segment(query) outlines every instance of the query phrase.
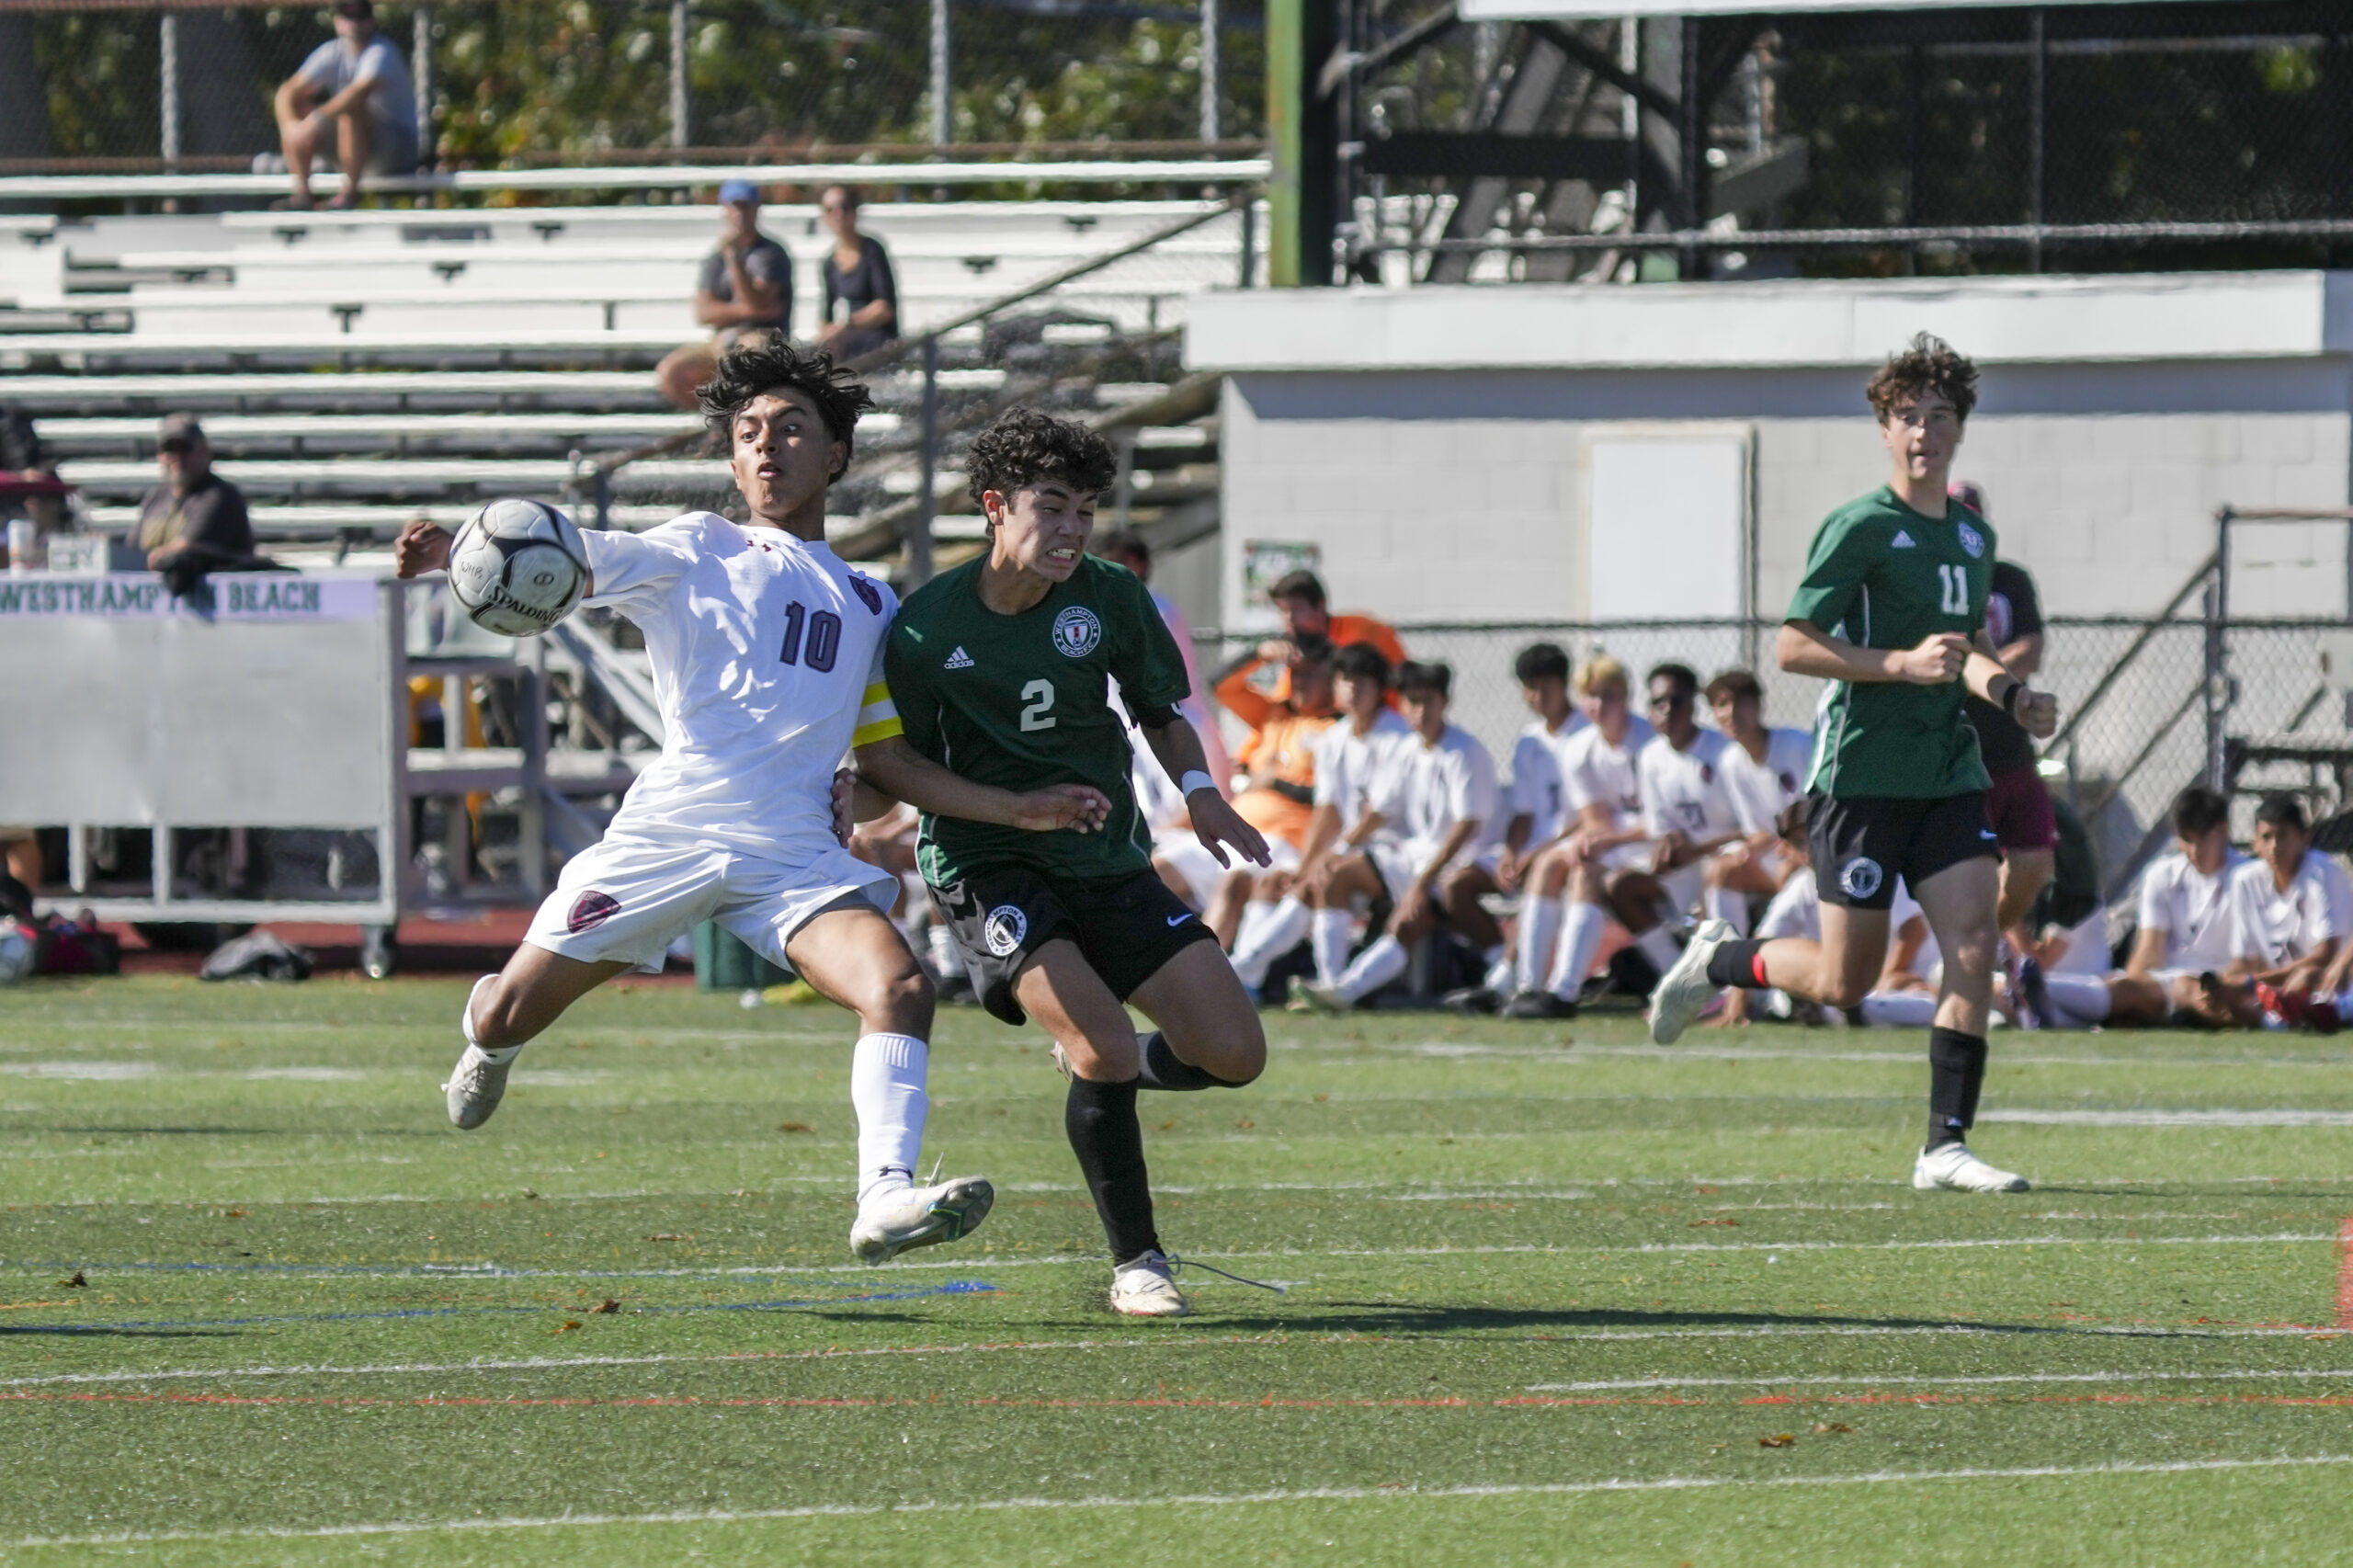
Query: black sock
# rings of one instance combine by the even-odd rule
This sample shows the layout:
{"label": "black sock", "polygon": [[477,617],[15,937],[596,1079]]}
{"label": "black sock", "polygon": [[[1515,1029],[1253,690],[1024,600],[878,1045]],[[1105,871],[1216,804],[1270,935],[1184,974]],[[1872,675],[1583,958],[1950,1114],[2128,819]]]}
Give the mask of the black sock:
{"label": "black sock", "polygon": [[1141,1088],[1165,1091],[1191,1091],[1236,1086],[1181,1060],[1167,1043],[1163,1033],[1155,1030],[1140,1040],[1141,1070],[1138,1084]]}
{"label": "black sock", "polygon": [[1153,1218],[1151,1195],[1136,1109],[1137,1080],[1108,1084],[1074,1077],[1066,1098],[1065,1131],[1102,1221],[1115,1263],[1124,1264],[1145,1252],[1160,1250]]}
{"label": "black sock", "polygon": [[1927,1147],[1933,1149],[1947,1143],[1962,1142],[1967,1129],[1973,1124],[1986,1066],[1989,1047],[1984,1038],[1937,1026],[1931,1029],[1929,1040],[1931,1084]]}
{"label": "black sock", "polygon": [[1706,976],[1712,984],[1748,989],[1770,989],[1758,974],[1757,958],[1766,943],[1761,939],[1736,938],[1722,942],[1709,958]]}

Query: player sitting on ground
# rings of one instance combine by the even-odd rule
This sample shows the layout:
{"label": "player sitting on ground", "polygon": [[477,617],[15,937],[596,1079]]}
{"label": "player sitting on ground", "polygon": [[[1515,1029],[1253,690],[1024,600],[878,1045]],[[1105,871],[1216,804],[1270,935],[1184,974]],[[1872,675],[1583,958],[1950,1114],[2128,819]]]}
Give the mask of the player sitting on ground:
{"label": "player sitting on ground", "polygon": [[[1196,832],[1222,865],[1227,845],[1263,867],[1269,858],[1261,836],[1236,814],[1205,771],[1200,741],[1176,708],[1188,692],[1181,654],[1143,585],[1130,571],[1085,553],[1098,494],[1112,483],[1117,464],[1103,437],[1081,425],[1016,407],[973,441],[967,459],[970,489],[986,521],[987,551],[912,594],[889,636],[887,671],[911,746],[970,778],[1009,785],[1063,779],[1109,801],[1105,832],[1026,835],[982,822],[926,812],[919,861],[935,902],[951,927],[984,1007],[1009,1025],[1035,1017],[1055,1040],[1056,1060],[1070,1079],[1064,1126],[1108,1239],[1115,1267],[1110,1305],[1126,1315],[1167,1316],[1187,1311],[1156,1232],[1136,1105],[1138,1089],[1193,1090],[1245,1085],[1264,1070],[1266,1043],[1255,1008],[1206,926],[1151,869],[1148,832],[1131,789],[1129,741],[1108,692],[1111,679],[1165,772],[1176,779]],[[1124,1003],[1160,1026],[1140,1040]]]}
{"label": "player sitting on ground", "polygon": [[[1805,804],[1802,796],[1778,819],[1777,856],[1788,869],[1780,887],[1756,923],[1754,937],[1761,941],[1791,937],[1818,942],[1820,935],[1820,902],[1808,856],[1805,824]],[[1767,1015],[1779,1018],[1796,1017],[1802,1006],[1814,1016],[1843,1026],[1844,1013],[1796,1001],[1779,990],[1761,994]],[[1744,1026],[1752,1021],[1751,996],[1761,994],[1740,987],[1726,991],[1722,1007],[1709,1021],[1716,1027]]]}
{"label": "player sitting on ground", "polygon": [[1673,1043],[1723,984],[1778,989],[1849,1008],[1882,968],[1893,883],[1901,876],[1922,904],[1944,958],[1943,992],[1928,1042],[1931,1074],[1928,1136],[1914,1168],[1915,1187],[2018,1192],[2029,1184],[1975,1157],[1966,1144],[1985,1073],[1999,877],[1986,812],[1989,779],[1963,705],[1971,692],[2005,710],[2037,738],[2055,732],[2056,699],[2031,690],[2000,664],[1985,621],[1996,544],[1984,520],[1946,493],[1949,472],[1976,396],[1976,369],[1947,345],[1923,334],[1881,369],[1866,388],[1892,467],[1886,485],[1830,515],[1817,534],[1776,644],[1782,669],[1831,680],[1811,789],[1809,828],[1823,907],[1823,942],[1740,940],[1720,921],[1705,924],[1652,999],[1651,1033],[1655,1043]]}
{"label": "player sitting on ground", "polygon": [[[733,348],[700,392],[708,419],[731,443],[731,471],[752,516],[745,525],[696,511],[642,534],[589,531],[582,536],[593,578],[585,604],[618,609],[643,631],[665,730],[661,756],[639,776],[599,843],[571,859],[503,972],[478,981],[460,1022],[467,1043],[445,1089],[451,1121],[478,1129],[498,1107],[518,1051],[597,984],[634,968],[657,972],[674,938],[711,919],[859,1017],[849,1080],[858,1120],[858,1210],[850,1243],[868,1262],[967,1233],[988,1211],[993,1189],[978,1176],[925,1187],[913,1183],[928,1105],[926,1084],[934,989],[887,915],[897,879],[849,854],[835,818],[835,770],[854,746],[862,770],[908,800],[1009,834],[1093,826],[1108,802],[1084,786],[1049,786],[1018,793],[971,784],[907,751],[881,668],[893,596],[838,560],[824,542],[825,491],[847,466],[856,418],[871,402],[826,356],[777,345]],[[403,578],[445,566],[452,536],[422,520],[403,530],[395,553]]]}
{"label": "player sitting on ground", "polygon": [[[1385,895],[1370,846],[1401,809],[1396,797],[1406,766],[1404,747],[1420,744],[1412,728],[1388,705],[1391,672],[1387,660],[1369,642],[1340,648],[1334,658],[1335,693],[1341,715],[1318,739],[1313,808],[1301,865],[1288,894],[1268,911],[1252,961],[1264,952],[1267,964],[1295,945],[1299,929],[1307,931],[1319,983],[1336,984],[1347,966],[1356,903],[1373,907]],[[1263,989],[1265,967],[1254,985]]]}
{"label": "player sitting on ground", "polygon": [[2203,1021],[2222,1027],[2261,1028],[2304,1027],[2333,1033],[2341,1019],[2336,995],[2346,937],[2353,935],[2353,884],[2335,858],[2314,847],[2302,805],[2290,795],[2266,797],[2257,809],[2252,858],[2231,873],[2227,889],[2231,962],[2218,983],[2201,980],[2197,1014]]}
{"label": "player sitting on ground", "polygon": [[1736,933],[1747,934],[1749,899],[1776,895],[1797,862],[1790,856],[1777,828],[1787,810],[1802,796],[1812,760],[1813,739],[1811,732],[1767,727],[1762,721],[1762,688],[1754,674],[1742,668],[1720,672],[1704,689],[1717,727],[1733,743],[1722,753],[1721,767],[1745,836],[1745,844],[1710,860],[1702,903],[1710,916],[1725,921]]}
{"label": "player sitting on ground", "polygon": [[1571,735],[1561,755],[1565,813],[1559,839],[1533,848],[1526,859],[1516,945],[1520,990],[1501,1009],[1506,1018],[1561,1018],[1574,1017],[1579,994],[1607,933],[1608,915],[1604,900],[1609,877],[1648,868],[1649,852],[1643,825],[1637,756],[1656,735],[1649,722],[1631,713],[1628,673],[1622,662],[1606,655],[1588,661],[1575,679],[1589,723]]}
{"label": "player sitting on ground", "polygon": [[1399,773],[1389,824],[1397,836],[1376,836],[1369,847],[1370,866],[1360,861],[1336,868],[1324,891],[1372,892],[1366,878],[1375,874],[1394,905],[1386,927],[1335,980],[1294,981],[1293,1000],[1333,1013],[1351,1008],[1404,973],[1412,946],[1448,922],[1465,929],[1480,884],[1465,875],[1491,835],[1500,831],[1500,797],[1491,756],[1479,740],[1447,720],[1452,673],[1447,665],[1407,662],[1397,670],[1396,689],[1411,732],[1394,753]]}
{"label": "player sitting on ground", "polygon": [[[1296,948],[1306,934],[1308,919],[1290,897],[1313,814],[1316,747],[1333,724],[1331,649],[1322,637],[1302,634],[1290,660],[1290,697],[1268,713],[1242,749],[1249,784],[1233,798],[1234,810],[1267,839],[1272,860],[1267,871],[1243,865],[1226,872],[1209,920],[1222,940],[1229,937],[1235,971],[1255,994],[1265,983],[1268,964]],[[1275,911],[1289,903],[1296,912],[1288,918],[1276,918]],[[1232,923],[1220,920],[1231,909]]]}

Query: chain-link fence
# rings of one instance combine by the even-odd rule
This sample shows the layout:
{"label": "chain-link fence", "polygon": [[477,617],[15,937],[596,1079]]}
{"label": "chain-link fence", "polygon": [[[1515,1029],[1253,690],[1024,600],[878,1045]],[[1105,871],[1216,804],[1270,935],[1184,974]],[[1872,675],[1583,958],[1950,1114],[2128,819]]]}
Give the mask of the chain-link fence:
{"label": "chain-link fence", "polygon": [[[1263,127],[1263,29],[1256,14],[1219,20],[1216,0],[693,0],[692,5],[603,0],[443,1],[379,6],[376,25],[404,60],[418,93],[425,161],[438,167],[689,160],[788,161],[798,152],[892,153],[949,142],[966,152],[1137,149],[1150,143],[1170,153],[1259,134]],[[271,96],[334,31],[327,6],[250,4],[143,9],[97,0],[33,0],[0,13],[0,172],[234,171],[278,150]]]}

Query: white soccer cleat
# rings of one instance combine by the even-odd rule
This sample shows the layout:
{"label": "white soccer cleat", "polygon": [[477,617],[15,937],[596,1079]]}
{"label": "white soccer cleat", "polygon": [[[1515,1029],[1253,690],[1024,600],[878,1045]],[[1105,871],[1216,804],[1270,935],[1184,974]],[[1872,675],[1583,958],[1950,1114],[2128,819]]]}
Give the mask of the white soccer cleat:
{"label": "white soccer cleat", "polygon": [[1353,1011],[1354,1005],[1341,994],[1336,986],[1309,981],[1300,976],[1293,976],[1290,983],[1290,1011],[1313,1012],[1336,1017]]}
{"label": "white soccer cleat", "polygon": [[1108,1301],[1114,1311],[1124,1315],[1158,1318],[1184,1316],[1189,1312],[1188,1303],[1174,1281],[1168,1258],[1157,1251],[1149,1251],[1126,1265],[1117,1267]]}
{"label": "white soccer cleat", "polygon": [[1673,1045],[1712,1001],[1720,988],[1708,979],[1707,967],[1718,947],[1736,935],[1728,922],[1711,919],[1699,925],[1677,959],[1654,989],[1647,1014],[1650,1039],[1657,1046]]}
{"label": "white soccer cleat", "polygon": [[2029,1191],[2031,1184],[2022,1176],[1995,1168],[1973,1154],[1964,1143],[1954,1142],[1931,1149],[1924,1148],[1916,1159],[1912,1184],[1916,1190],[1944,1189],[1987,1193]]}
{"label": "white soccer cleat", "polygon": [[515,1056],[498,1059],[470,1042],[460,1057],[448,1082],[443,1085],[449,1119],[460,1130],[475,1130],[488,1120],[502,1100]]}
{"label": "white soccer cleat", "polygon": [[849,1236],[851,1248],[861,1262],[875,1266],[889,1261],[903,1252],[957,1240],[977,1229],[994,1204],[994,1186],[984,1177],[968,1176],[927,1187],[906,1186],[875,1191],[860,1207]]}

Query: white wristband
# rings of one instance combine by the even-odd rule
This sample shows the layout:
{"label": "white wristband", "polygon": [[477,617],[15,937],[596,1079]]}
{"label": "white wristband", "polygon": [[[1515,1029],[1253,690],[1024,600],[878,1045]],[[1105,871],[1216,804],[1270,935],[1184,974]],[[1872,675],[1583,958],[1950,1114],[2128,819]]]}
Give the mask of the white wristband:
{"label": "white wristband", "polygon": [[1202,790],[1216,790],[1214,782],[1210,774],[1196,768],[1184,774],[1179,782],[1180,795],[1188,798],[1193,793]]}

